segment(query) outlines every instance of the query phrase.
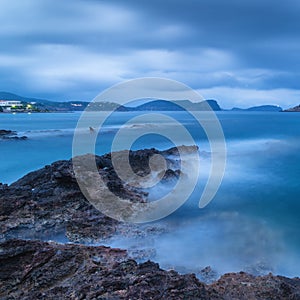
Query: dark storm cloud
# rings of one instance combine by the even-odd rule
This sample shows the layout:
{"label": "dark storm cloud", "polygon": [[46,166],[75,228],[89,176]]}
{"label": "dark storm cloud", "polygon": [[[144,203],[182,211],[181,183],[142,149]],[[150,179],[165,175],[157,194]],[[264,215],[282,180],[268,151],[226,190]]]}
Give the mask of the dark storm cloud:
{"label": "dark storm cloud", "polygon": [[[161,76],[182,81],[203,93],[205,97],[217,97],[228,106],[238,103],[242,105],[251,104],[250,94],[261,101],[276,101],[276,89],[280,95],[279,104],[286,106],[298,101],[299,94],[300,36],[300,2],[295,0],[281,1],[240,1],[204,0],[124,1],[68,1],[32,0],[16,1],[0,0],[0,89],[41,97],[45,96],[55,99],[91,99],[102,89],[120,81],[141,76]],[[283,98],[285,90],[287,101]]]}
{"label": "dark storm cloud", "polygon": [[206,1],[158,1],[127,1],[126,3],[142,14],[145,22],[149,22],[153,27],[157,23],[166,25],[171,24],[179,24],[185,27],[188,38],[175,40],[168,45],[168,49],[175,49],[189,47],[209,47],[225,49],[234,52],[241,60],[245,65],[249,65],[254,67],[283,68],[289,69],[296,67],[294,62],[300,63],[300,56],[298,55],[300,48],[300,41],[299,37],[300,27],[300,2],[296,0],[294,1],[272,1],[268,0],[262,1],[242,1],[238,0],[234,1],[222,1],[218,0]]}

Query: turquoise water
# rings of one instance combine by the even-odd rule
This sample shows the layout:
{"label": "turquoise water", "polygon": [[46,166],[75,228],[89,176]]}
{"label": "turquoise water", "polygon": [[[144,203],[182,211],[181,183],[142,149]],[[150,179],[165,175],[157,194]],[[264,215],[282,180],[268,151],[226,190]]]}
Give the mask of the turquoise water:
{"label": "turquoise water", "polygon": [[[300,114],[290,113],[220,112],[217,114],[225,134],[227,149],[227,165],[223,182],[214,200],[204,209],[197,209],[197,197],[193,197],[176,212],[159,223],[170,227],[170,232],[165,234],[158,239],[149,241],[149,247],[155,247],[157,255],[154,259],[164,267],[186,268],[195,272],[203,267],[210,265],[220,273],[244,270],[260,273],[272,272],[289,276],[300,276],[300,270],[300,142],[299,138]],[[18,131],[20,135],[26,135],[30,138],[25,141],[0,141],[0,182],[11,183],[27,173],[57,160],[70,158],[72,154],[72,138],[80,113],[59,113],[55,114],[0,114],[0,129],[10,129]],[[96,153],[101,154],[110,151],[110,143],[118,128],[138,113],[115,113],[104,126],[102,138],[97,140]],[[191,132],[201,150],[210,151],[203,131],[197,127],[188,115],[180,112],[171,112],[173,116]],[[154,147],[164,149],[172,145],[170,141],[156,135],[149,135],[137,140],[133,147],[137,149]],[[117,246],[134,245],[135,241],[123,239],[112,243]],[[183,137],[182,144],[186,143]],[[203,166],[207,164],[204,159]]]}

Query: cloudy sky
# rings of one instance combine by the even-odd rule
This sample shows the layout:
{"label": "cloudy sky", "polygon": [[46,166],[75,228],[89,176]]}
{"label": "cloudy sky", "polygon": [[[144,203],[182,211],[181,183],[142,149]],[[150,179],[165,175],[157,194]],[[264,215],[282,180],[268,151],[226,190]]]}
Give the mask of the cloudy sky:
{"label": "cloudy sky", "polygon": [[281,105],[283,108],[300,104],[300,0],[227,0],[152,0],[100,1],[84,0],[80,1],[26,0],[18,1],[0,0],[0,90],[12,92],[22,95],[57,100],[91,100],[102,90],[122,81],[138,77],[155,76],[178,80],[199,91],[204,97],[217,99],[221,106],[227,108],[234,106],[245,107],[264,103]]}

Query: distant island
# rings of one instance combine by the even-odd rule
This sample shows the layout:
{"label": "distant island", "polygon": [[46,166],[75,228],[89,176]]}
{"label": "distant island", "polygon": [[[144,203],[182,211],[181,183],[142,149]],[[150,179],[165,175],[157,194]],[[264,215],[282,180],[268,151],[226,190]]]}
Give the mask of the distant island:
{"label": "distant island", "polygon": [[295,107],[284,110],[286,112],[300,112],[300,105],[299,105],[295,106]]}
{"label": "distant island", "polygon": [[232,107],[232,111],[256,111],[273,112],[280,112],[284,110],[279,106],[275,105],[262,105],[260,106],[256,106],[244,109],[234,107],[233,109]]}
{"label": "distant island", "polygon": [[6,112],[10,113],[19,112],[70,112],[87,110],[88,111],[117,111],[121,112],[138,111],[181,111],[185,110],[194,111],[206,111],[210,110],[217,111],[225,111],[250,112],[254,111],[261,112],[265,112],[300,111],[300,106],[284,110],[280,106],[274,105],[267,105],[255,106],[247,108],[241,108],[235,107],[231,109],[222,109],[216,100],[210,99],[195,103],[188,100],[182,100],[168,101],[161,99],[154,100],[135,106],[125,106],[109,101],[98,102],[76,101],[54,101],[20,96],[9,92],[0,92],[0,112]]}

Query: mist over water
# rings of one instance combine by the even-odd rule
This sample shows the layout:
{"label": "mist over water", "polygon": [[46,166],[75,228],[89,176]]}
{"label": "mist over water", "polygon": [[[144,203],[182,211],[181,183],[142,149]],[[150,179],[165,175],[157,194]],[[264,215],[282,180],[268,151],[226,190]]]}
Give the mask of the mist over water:
{"label": "mist over water", "polygon": [[[227,149],[227,165],[223,182],[213,201],[203,209],[198,209],[198,202],[209,172],[210,160],[210,148],[204,132],[195,125],[188,115],[180,112],[171,112],[172,116],[185,125],[197,141],[201,157],[200,164],[201,174],[198,186],[188,201],[177,211],[161,221],[139,226],[157,226],[164,229],[159,233],[136,239],[130,237],[116,238],[108,243],[113,246],[135,248],[154,249],[152,259],[160,263],[162,267],[175,269],[181,272],[198,272],[209,265],[220,274],[227,272],[244,270],[256,274],[263,274],[271,272],[288,276],[299,276],[300,264],[300,183],[300,143],[298,134],[300,126],[300,114],[273,113],[223,112],[217,113],[225,134]],[[73,132],[80,114],[76,113],[62,114],[20,114],[14,115],[6,114],[0,115],[0,129],[16,130],[22,135],[26,135],[30,138],[25,141],[0,141],[1,156],[6,158],[0,164],[0,182],[10,183],[29,172],[57,160],[71,158]],[[110,151],[110,144],[119,127],[129,118],[138,114],[133,112],[125,113],[116,113],[109,119],[97,141],[96,150],[97,154],[102,154]],[[154,147],[161,150],[174,146],[169,140],[153,134],[137,140],[133,145],[133,149],[150,148]],[[150,191],[152,199],[168,191],[168,187],[161,185]],[[158,126],[150,123],[128,127],[128,132],[137,131],[144,126]],[[158,124],[175,131],[169,124]],[[89,134],[87,123],[87,131],[81,134]]]}

